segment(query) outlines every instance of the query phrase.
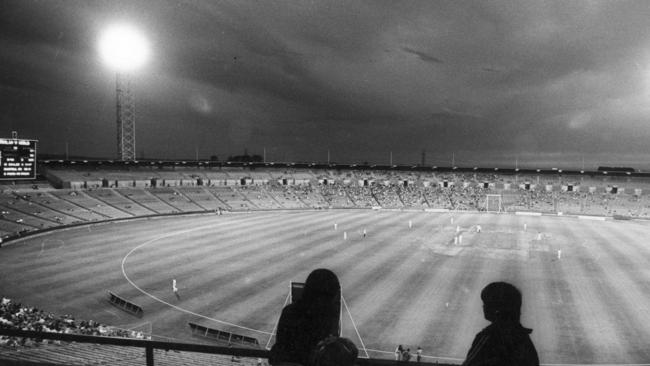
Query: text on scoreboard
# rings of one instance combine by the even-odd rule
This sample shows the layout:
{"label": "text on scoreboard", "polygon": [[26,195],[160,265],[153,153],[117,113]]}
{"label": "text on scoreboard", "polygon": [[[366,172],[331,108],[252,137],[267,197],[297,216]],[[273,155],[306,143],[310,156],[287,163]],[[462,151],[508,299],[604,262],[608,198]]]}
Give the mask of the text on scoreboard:
{"label": "text on scoreboard", "polygon": [[0,179],[36,179],[36,140],[14,139],[0,138]]}

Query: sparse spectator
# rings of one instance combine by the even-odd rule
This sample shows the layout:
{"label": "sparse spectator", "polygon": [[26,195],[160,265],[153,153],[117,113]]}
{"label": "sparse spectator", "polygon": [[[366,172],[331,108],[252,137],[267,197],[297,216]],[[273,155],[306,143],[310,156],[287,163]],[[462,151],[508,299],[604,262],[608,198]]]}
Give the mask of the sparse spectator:
{"label": "sparse spectator", "polygon": [[403,351],[402,356],[402,361],[409,362],[411,358],[410,348],[407,348],[407,349]]}
{"label": "sparse spectator", "polygon": [[395,359],[396,361],[400,361],[402,359],[402,355],[404,350],[402,346],[403,345],[398,345],[398,346],[395,351]]}

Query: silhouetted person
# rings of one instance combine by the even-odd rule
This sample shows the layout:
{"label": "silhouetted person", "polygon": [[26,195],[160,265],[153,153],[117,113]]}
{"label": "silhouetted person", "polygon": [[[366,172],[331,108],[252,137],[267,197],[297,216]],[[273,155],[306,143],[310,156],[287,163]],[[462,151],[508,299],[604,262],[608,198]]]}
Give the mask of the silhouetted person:
{"label": "silhouetted person", "polygon": [[503,282],[495,282],[488,285],[482,290],[481,294],[485,319],[492,323],[476,335],[463,366],[481,366],[485,365],[504,366],[539,366],[538,355],[529,335],[533,331],[520,325],[520,316],[522,300],[522,296],[519,290],[511,284]]}
{"label": "silhouetted person", "polygon": [[310,366],[353,366],[358,356],[358,350],[352,341],[346,338],[331,336],[318,343],[315,350],[312,355]]}
{"label": "silhouetted person", "polygon": [[318,343],[330,336],[340,336],[339,324],[340,318],[340,299],[341,295],[340,286],[337,276],[331,271],[326,269],[315,269],[307,278],[301,299],[284,307],[278,325],[276,336],[276,342],[270,351],[269,362],[273,365],[279,365],[289,363],[308,365],[310,354],[315,350]]}

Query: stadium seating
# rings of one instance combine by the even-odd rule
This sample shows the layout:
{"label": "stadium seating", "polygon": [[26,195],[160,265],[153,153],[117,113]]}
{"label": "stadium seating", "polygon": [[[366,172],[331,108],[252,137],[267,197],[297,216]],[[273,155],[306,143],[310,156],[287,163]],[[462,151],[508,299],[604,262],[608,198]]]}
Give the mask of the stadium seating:
{"label": "stadium seating", "polygon": [[381,207],[388,208],[402,208],[405,206],[399,193],[399,186],[391,184],[389,185],[381,184],[373,185],[371,188],[372,195]]}
{"label": "stadium seating", "polygon": [[[367,171],[361,170],[322,170],[283,168],[251,169],[240,167],[196,168],[177,164],[170,167],[158,167],[88,168],[57,166],[44,172],[52,184],[39,191],[30,186],[5,185],[0,196],[0,236],[5,239],[60,226],[163,214],[176,214],[200,212],[290,209],[353,208],[367,209],[376,207],[414,210],[434,209],[476,211],[486,211],[486,194],[500,195],[501,210],[508,212],[529,211],[551,214],[608,216],[650,218],[650,180],[646,178],[592,174],[574,175],[505,174],[478,172]],[[74,189],[52,189],[53,185]]]}
{"label": "stadium seating", "polygon": [[149,190],[150,193],[168,205],[174,208],[175,212],[191,212],[204,211],[205,209],[198,205],[181,193],[179,193],[183,190],[177,190],[170,188],[154,188]]}
{"label": "stadium seating", "polygon": [[216,187],[211,187],[207,190],[226,205],[228,210],[249,210],[255,207],[244,197],[230,187],[228,186],[220,186]]}
{"label": "stadium seating", "polygon": [[264,187],[264,191],[283,208],[289,209],[293,209],[313,207],[306,203],[299,197],[302,191],[302,196],[308,196],[307,192],[301,190],[299,186],[271,185],[268,186]]}
{"label": "stadium seating", "polygon": [[114,218],[124,218],[131,217],[134,216],[102,201],[93,197],[85,192],[89,192],[90,191],[78,190],[72,191],[51,192],[53,193],[50,193],[61,199],[83,208],[103,217],[98,219],[98,220]]}
{"label": "stadium seating", "polygon": [[74,202],[77,195],[75,191],[64,190],[62,191],[53,191],[48,193],[44,193],[34,201],[51,209],[68,215],[77,218],[79,222],[90,221],[97,221],[104,220],[111,217],[95,212],[92,207],[86,207],[80,204]]}
{"label": "stadium seating", "polygon": [[61,225],[68,225],[79,221],[79,219],[61,212],[53,210],[45,205],[38,202],[38,198],[42,197],[42,193],[37,193],[35,198],[25,195],[18,195],[9,197],[5,196],[1,200],[3,206],[7,207],[6,203],[11,202],[10,208],[11,206],[16,212],[40,218],[49,222],[44,227],[53,227]]}
{"label": "stadium seating", "polygon": [[106,206],[110,206],[117,210],[121,211],[133,217],[150,215],[155,213],[155,212],[124,196],[118,193],[113,189],[90,189],[83,192],[98,201],[103,202]]}
{"label": "stadium seating", "polygon": [[327,201],[325,199],[319,192],[318,186],[310,184],[303,184],[298,186],[292,187],[288,190],[289,193],[293,192],[298,200],[299,199],[307,207],[319,209],[328,207]]}
{"label": "stadium seating", "polygon": [[354,206],[361,208],[370,208],[381,205],[380,204],[373,195],[370,187],[366,187],[353,185],[351,185],[346,188],[346,192],[348,196],[351,200]]}
{"label": "stadium seating", "polygon": [[174,207],[169,205],[163,201],[158,198],[147,190],[143,189],[136,189],[122,188],[120,189],[115,189],[115,192],[140,205],[151,211],[156,214],[171,213],[178,210]]}
{"label": "stadium seating", "polygon": [[185,196],[185,197],[203,210],[212,211],[218,210],[220,208],[225,210],[225,205],[206,189],[200,186],[198,187],[189,187],[177,188],[176,190]]}
{"label": "stadium seating", "polygon": [[28,202],[24,201],[17,197],[2,195],[0,198],[0,202],[1,216],[2,220],[18,224],[25,227],[29,230],[40,229],[50,227],[57,225],[57,222],[35,214],[40,210]]}
{"label": "stadium seating", "polygon": [[329,208],[349,208],[354,207],[354,203],[349,197],[343,184],[337,183],[329,184],[320,184],[320,192],[324,200],[327,204]]}
{"label": "stadium seating", "polygon": [[263,190],[261,186],[251,185],[246,185],[242,186],[233,186],[232,189],[238,193],[247,203],[252,209],[277,209],[282,207],[274,198],[268,195],[266,191]]}

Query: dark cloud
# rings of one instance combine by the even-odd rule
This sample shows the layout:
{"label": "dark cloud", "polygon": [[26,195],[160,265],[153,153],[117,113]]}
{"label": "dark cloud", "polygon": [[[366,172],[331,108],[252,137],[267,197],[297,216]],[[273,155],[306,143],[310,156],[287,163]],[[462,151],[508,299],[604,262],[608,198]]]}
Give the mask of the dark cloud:
{"label": "dark cloud", "polygon": [[412,49],[407,47],[403,47],[402,50],[409,53],[413,54],[417,56],[423,61],[427,62],[440,64],[444,62],[443,61],[433,56],[423,52],[415,50]]}
{"label": "dark cloud", "polygon": [[114,77],[98,58],[95,46],[101,30],[114,21],[125,20],[138,26],[149,37],[154,55],[146,68],[133,75],[136,95],[138,150],[150,157],[188,158],[199,149],[204,156],[237,154],[247,147],[254,153],[265,148],[275,158],[322,159],[328,149],[336,152],[338,161],[383,161],[391,150],[397,162],[418,162],[422,148],[430,151],[430,159],[444,161],[454,153],[469,164],[509,161],[513,155],[549,161],[558,156],[620,157],[637,163],[650,153],[648,120],[650,109],[650,8],[643,2],[575,1],[446,1],[275,1],[271,2],[184,0],[151,1],[5,0],[0,5],[0,91],[3,135],[16,128],[23,136],[41,139],[41,152],[61,152],[64,140],[81,155],[112,157],[114,127]]}

